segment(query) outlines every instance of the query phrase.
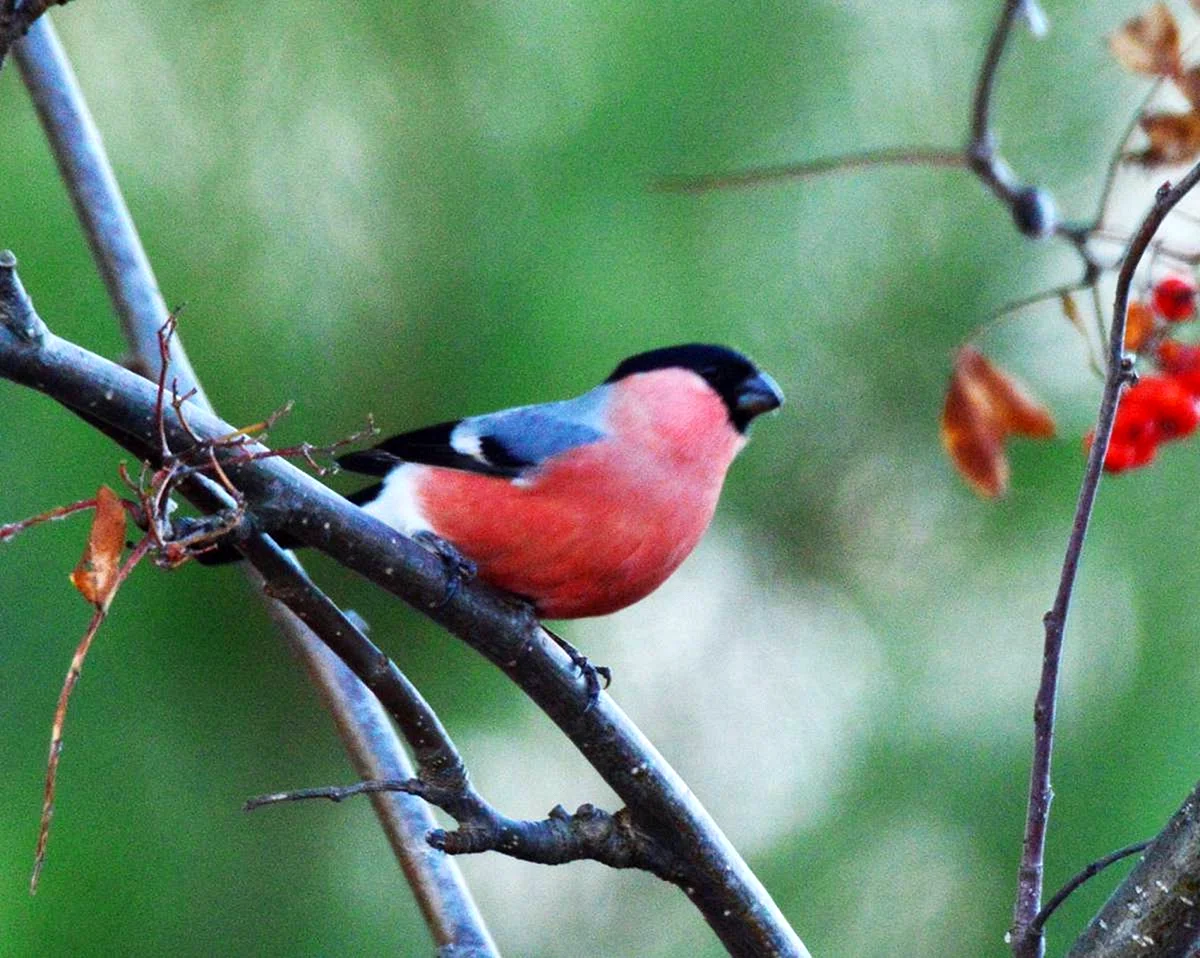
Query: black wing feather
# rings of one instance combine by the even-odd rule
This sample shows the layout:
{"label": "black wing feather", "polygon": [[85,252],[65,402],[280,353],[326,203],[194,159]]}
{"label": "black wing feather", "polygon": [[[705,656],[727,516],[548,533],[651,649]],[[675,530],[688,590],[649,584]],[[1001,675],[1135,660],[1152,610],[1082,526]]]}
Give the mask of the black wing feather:
{"label": "black wing feather", "polygon": [[[529,464],[510,454],[497,456],[494,462],[461,453],[451,446],[451,434],[462,420],[454,420],[394,436],[368,450],[346,454],[337,459],[338,464],[346,470],[369,475],[384,476],[401,463],[408,462],[455,469],[503,478],[517,478]],[[498,449],[488,449],[486,437],[482,454],[490,458]]]}

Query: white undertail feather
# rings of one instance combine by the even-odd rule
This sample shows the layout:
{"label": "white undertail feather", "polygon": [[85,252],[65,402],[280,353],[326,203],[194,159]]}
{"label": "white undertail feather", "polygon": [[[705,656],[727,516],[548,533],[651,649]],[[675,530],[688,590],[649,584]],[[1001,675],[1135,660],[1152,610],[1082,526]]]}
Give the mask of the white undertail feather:
{"label": "white undertail feather", "polygon": [[396,467],[384,478],[382,490],[376,498],[362,506],[364,511],[388,525],[410,536],[422,531],[433,531],[422,512],[416,496],[416,480],[421,466],[407,463]]}

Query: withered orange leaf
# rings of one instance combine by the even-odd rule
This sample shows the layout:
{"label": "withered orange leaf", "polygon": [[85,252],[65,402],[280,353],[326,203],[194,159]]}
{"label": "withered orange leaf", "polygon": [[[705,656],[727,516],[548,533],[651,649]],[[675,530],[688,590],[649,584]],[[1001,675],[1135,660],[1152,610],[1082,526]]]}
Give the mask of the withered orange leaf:
{"label": "withered orange leaf", "polygon": [[1138,301],[1128,303],[1125,336],[1125,348],[1135,352],[1142,348],[1155,330],[1157,323],[1153,311],[1148,304]]}
{"label": "withered orange leaf", "polygon": [[1085,342],[1089,342],[1089,335],[1073,295],[1068,291],[1063,291],[1059,296],[1061,308],[1065,317],[1083,338]]}
{"label": "withered orange leaf", "polygon": [[1054,421],[1047,409],[1035,400],[1012,378],[992,365],[979,351],[970,346],[959,349],[945,400],[940,425],[941,440],[956,469],[981,496],[992,498],[1003,494],[1008,487],[1009,467],[1003,443],[1013,434],[1045,439],[1054,435]]}
{"label": "withered orange leaf", "polygon": [[120,569],[120,558],[125,545],[126,513],[120,497],[105,485],[97,491],[95,516],[82,557],[70,576],[71,581],[84,598],[102,611],[106,611],[112,600]]}
{"label": "withered orange leaf", "polygon": [[1174,84],[1186,98],[1194,111],[1200,108],[1200,66],[1194,66],[1183,71],[1172,79]]}
{"label": "withered orange leaf", "polygon": [[1200,154],[1200,112],[1191,112],[1180,114],[1166,113],[1148,114],[1140,118],[1139,124],[1149,138],[1149,145],[1144,151],[1131,157],[1147,166],[1180,164],[1191,161]]}
{"label": "withered orange leaf", "polygon": [[1110,50],[1121,66],[1130,71],[1153,76],[1172,77],[1181,72],[1179,31],[1175,19],[1165,4],[1160,0],[1142,14],[1126,22],[1108,38]]}

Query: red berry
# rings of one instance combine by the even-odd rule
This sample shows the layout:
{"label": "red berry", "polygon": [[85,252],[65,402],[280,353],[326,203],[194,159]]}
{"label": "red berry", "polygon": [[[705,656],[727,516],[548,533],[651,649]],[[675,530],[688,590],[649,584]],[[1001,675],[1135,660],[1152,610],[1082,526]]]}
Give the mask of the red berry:
{"label": "red berry", "polygon": [[1161,369],[1177,382],[1194,397],[1200,397],[1200,345],[1184,344],[1172,339],[1166,339],[1158,345],[1158,363]]}
{"label": "red berry", "polygon": [[1164,277],[1155,284],[1152,295],[1152,302],[1154,310],[1167,321],[1178,322],[1192,319],[1195,314],[1197,294],[1197,286],[1193,278],[1173,274]]}
{"label": "red berry", "polygon": [[[1118,408],[1104,464],[1105,471],[1115,473],[1147,465],[1154,460],[1160,444],[1187,436],[1200,427],[1200,411],[1194,394],[1174,375],[1145,377],[1125,393]],[[1090,433],[1085,438],[1085,446],[1090,447],[1094,436]]]}
{"label": "red berry", "polygon": [[[1195,400],[1187,387],[1174,376],[1146,376],[1128,391],[1118,408],[1117,420],[1114,424],[1114,437],[1122,426],[1140,438],[1150,428],[1157,442],[1171,440],[1191,434],[1200,424],[1200,417]],[[1131,434],[1127,441],[1137,441]]]}
{"label": "red berry", "polygon": [[1112,442],[1107,451],[1104,464],[1105,471],[1112,473],[1118,473],[1150,464],[1155,458],[1158,446],[1152,443],[1140,445],[1129,445]]}

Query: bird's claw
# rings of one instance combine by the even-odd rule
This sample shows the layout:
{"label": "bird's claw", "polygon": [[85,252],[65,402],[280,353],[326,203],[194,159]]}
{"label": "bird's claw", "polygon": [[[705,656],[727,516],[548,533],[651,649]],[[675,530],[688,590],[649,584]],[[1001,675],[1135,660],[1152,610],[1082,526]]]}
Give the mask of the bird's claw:
{"label": "bird's claw", "polygon": [[441,599],[431,604],[431,608],[440,609],[449,604],[457,594],[462,584],[473,579],[477,573],[477,567],[475,563],[460,552],[452,543],[429,531],[422,531],[414,534],[414,539],[441,559],[446,571],[447,579],[445,592]]}
{"label": "bird's claw", "polygon": [[612,683],[612,673],[610,667],[593,665],[589,659],[568,641],[543,626],[543,629],[567,655],[573,664],[579,671],[584,681],[587,694],[587,700],[584,710],[585,714],[593,707],[598,699],[601,689],[607,689]]}

